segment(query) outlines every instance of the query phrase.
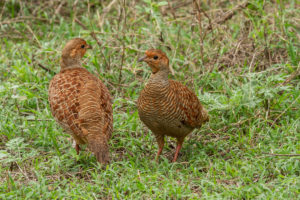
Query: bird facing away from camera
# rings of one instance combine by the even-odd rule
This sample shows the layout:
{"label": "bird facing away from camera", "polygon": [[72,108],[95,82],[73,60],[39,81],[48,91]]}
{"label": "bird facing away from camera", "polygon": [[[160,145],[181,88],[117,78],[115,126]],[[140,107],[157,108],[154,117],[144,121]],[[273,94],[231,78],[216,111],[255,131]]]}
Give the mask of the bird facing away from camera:
{"label": "bird facing away from camera", "polygon": [[60,63],[61,68],[59,73],[54,76],[49,85],[49,101],[52,114],[56,120],[63,128],[67,133],[71,134],[76,143],[75,149],[76,149],[78,155],[80,150],[80,144],[87,144],[88,148],[93,152],[96,157],[97,161],[103,164],[107,164],[110,160],[109,153],[109,148],[108,141],[111,136],[113,128],[113,123],[112,106],[110,94],[106,86],[95,76],[82,66],[81,62],[84,55],[88,49],[92,47],[86,43],[86,41],[80,38],[76,38],[67,42],[62,52],[62,55]]}
{"label": "bird facing away from camera", "polygon": [[209,120],[208,112],[203,107],[195,94],[185,86],[179,82],[167,79],[170,71],[169,66],[169,60],[165,53],[160,50],[150,49],[145,52],[145,56],[139,59],[140,62],[143,61],[149,65],[152,71],[150,78],[139,96],[137,106],[140,119],[155,135],[159,148],[156,159],[157,159],[161,153],[164,146],[164,136],[169,136],[177,138],[177,145],[174,157],[172,162],[176,162],[180,150],[185,137],[196,128],[200,128],[203,124]]}

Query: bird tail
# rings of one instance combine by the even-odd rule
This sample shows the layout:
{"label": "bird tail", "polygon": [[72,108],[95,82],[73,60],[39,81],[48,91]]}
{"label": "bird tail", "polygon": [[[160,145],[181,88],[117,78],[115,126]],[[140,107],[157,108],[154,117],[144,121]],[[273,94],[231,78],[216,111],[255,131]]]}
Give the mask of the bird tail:
{"label": "bird tail", "polygon": [[204,123],[209,121],[209,116],[207,111],[203,106],[202,108],[202,112],[201,110],[202,114],[203,122]]}
{"label": "bird tail", "polygon": [[106,133],[108,126],[102,127],[102,131],[99,127],[101,126],[93,126],[89,123],[83,120],[81,120],[79,124],[80,130],[81,128],[81,133],[80,138],[85,138],[85,142],[86,142],[89,149],[95,156],[98,162],[102,164],[108,164],[110,160],[109,151],[109,147],[108,143],[109,137]]}
{"label": "bird tail", "polygon": [[88,148],[93,152],[98,162],[102,164],[108,164],[110,160],[109,151],[109,147],[106,138],[97,138],[90,136],[91,137],[87,137]]}

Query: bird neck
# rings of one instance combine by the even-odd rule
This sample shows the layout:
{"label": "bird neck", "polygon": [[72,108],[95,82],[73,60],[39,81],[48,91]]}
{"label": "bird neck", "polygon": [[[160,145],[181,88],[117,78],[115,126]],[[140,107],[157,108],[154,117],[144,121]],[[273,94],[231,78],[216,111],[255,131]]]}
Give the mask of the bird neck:
{"label": "bird neck", "polygon": [[82,67],[81,60],[79,59],[70,58],[66,58],[62,57],[60,61],[61,70],[72,68],[75,68]]}
{"label": "bird neck", "polygon": [[169,85],[168,74],[169,74],[169,70],[167,67],[166,69],[158,71],[158,72],[151,74],[150,78],[148,83],[157,83],[159,82],[161,86],[164,86],[162,87]]}

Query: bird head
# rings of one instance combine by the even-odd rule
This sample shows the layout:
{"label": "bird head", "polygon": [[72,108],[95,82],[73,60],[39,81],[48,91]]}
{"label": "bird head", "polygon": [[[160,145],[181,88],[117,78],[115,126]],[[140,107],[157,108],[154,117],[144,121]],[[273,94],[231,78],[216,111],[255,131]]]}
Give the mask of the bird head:
{"label": "bird head", "polygon": [[163,51],[155,49],[150,49],[145,52],[145,55],[138,60],[140,62],[144,61],[145,62],[151,67],[152,71],[153,75],[154,74],[160,71],[164,71],[169,72],[169,60],[165,53]]}
{"label": "bird head", "polygon": [[62,52],[61,63],[61,67],[64,68],[69,68],[69,67],[81,65],[81,60],[85,53],[86,53],[87,49],[91,49],[91,46],[87,44],[85,40],[80,38],[75,38],[70,40],[69,40],[65,46]]}

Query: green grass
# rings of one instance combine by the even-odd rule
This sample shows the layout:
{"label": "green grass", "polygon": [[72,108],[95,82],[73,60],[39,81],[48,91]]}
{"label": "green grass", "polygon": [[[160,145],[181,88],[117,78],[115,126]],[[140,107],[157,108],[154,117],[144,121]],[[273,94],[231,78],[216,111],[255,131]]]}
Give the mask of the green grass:
{"label": "green grass", "polygon": [[[197,10],[193,4],[180,6],[181,1],[170,1],[173,9],[169,8],[168,3],[148,0],[140,1],[118,1],[104,17],[103,25],[99,27],[99,17],[110,1],[80,1],[73,7],[74,1],[40,1],[19,1],[8,0],[0,2],[0,180],[0,199],[205,199],[300,199],[300,157],[276,156],[268,154],[300,154],[300,129],[299,26],[300,10],[296,0],[274,1],[251,0],[247,7],[237,11],[232,18],[221,24],[213,23],[242,1],[202,1],[200,6],[208,15],[213,26],[212,31],[206,31],[210,21],[202,12],[200,22],[195,15]],[[112,162],[105,168],[97,163],[94,156],[85,150],[77,155],[71,144],[70,136],[64,133],[51,116],[47,99],[48,84],[54,74],[39,67],[39,63],[55,72],[59,72],[59,61],[61,49],[67,40],[74,37],[83,37],[94,47],[84,58],[86,68],[99,76],[109,89],[114,99],[114,133],[110,141]],[[137,59],[147,48],[159,48],[166,51],[175,74],[169,77],[178,80],[194,90],[210,115],[210,122],[187,137],[177,163],[170,163],[176,144],[174,139],[169,138],[158,164],[154,160],[157,148],[154,137],[138,118],[136,103],[139,94],[150,74],[149,68],[144,64],[137,63]],[[90,36],[91,30],[95,33],[102,47]],[[86,30],[75,21],[76,17],[88,28]]]}

